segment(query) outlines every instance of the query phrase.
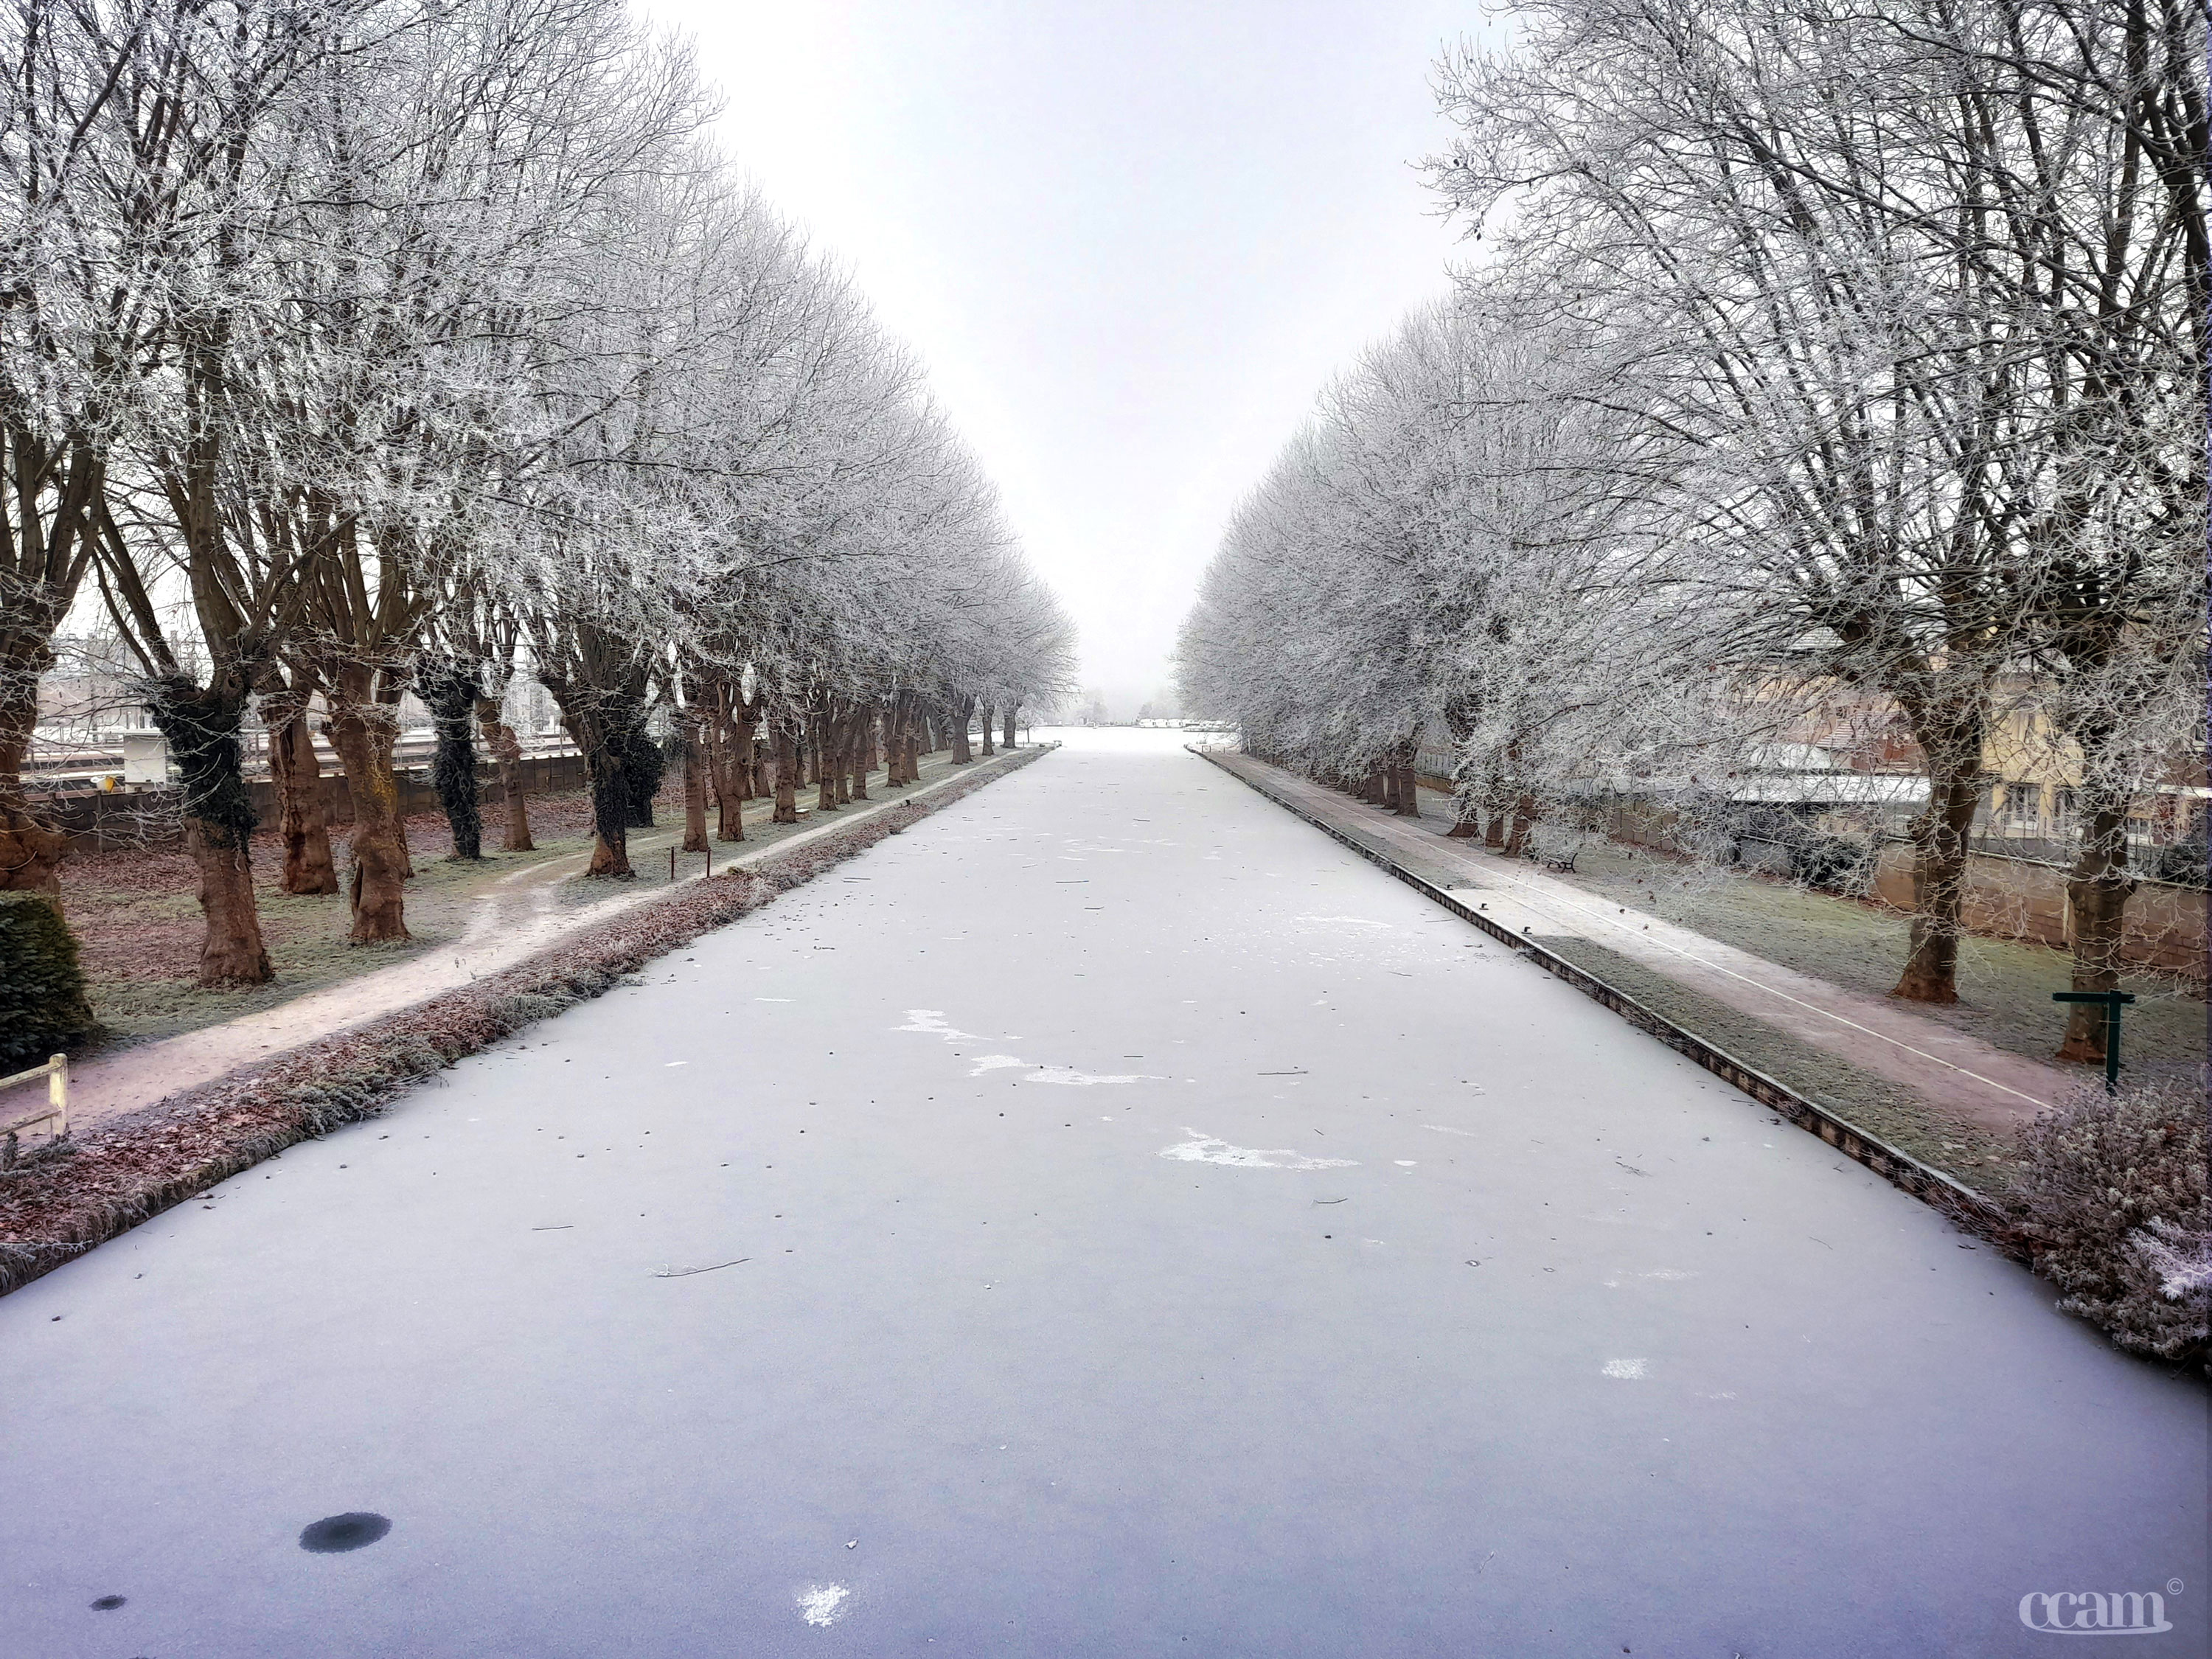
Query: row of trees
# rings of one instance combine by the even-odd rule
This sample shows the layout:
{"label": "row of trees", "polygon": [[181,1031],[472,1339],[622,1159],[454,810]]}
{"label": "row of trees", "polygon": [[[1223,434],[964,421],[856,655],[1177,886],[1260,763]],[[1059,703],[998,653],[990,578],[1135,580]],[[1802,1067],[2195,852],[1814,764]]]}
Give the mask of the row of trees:
{"label": "row of trees", "polygon": [[[2130,799],[2193,744],[2203,688],[2207,145],[2201,9],[2169,0],[1905,0],[1874,13],[1826,0],[1778,9],[1747,0],[1537,0],[1509,54],[1449,53],[1437,82],[1459,137],[1430,167],[1434,190],[1485,247],[1448,304],[1420,313],[1341,379],[1231,524],[1181,640],[1186,703],[1240,721],[1255,746],[1321,774],[1351,779],[1407,767],[1424,728],[1449,732],[1464,810],[1519,842],[1539,824],[1572,824],[1600,798],[1662,797],[1680,818],[1792,738],[1851,746],[1852,726],[1901,726],[1926,774],[1928,804],[1912,821],[1916,915],[1897,995],[1953,1001],[1967,844],[1992,729],[2022,697],[2079,774],[2080,857],[2071,876],[2077,989],[2116,985]],[[2100,1054],[2102,1024],[2084,1010],[2063,1052]]]}
{"label": "row of trees", "polygon": [[0,25],[0,159],[9,191],[0,253],[0,886],[50,887],[64,846],[22,790],[21,769],[58,636],[94,618],[126,663],[175,760],[208,921],[203,982],[268,978],[246,848],[256,818],[241,773],[239,729],[252,707],[270,727],[292,891],[337,886],[316,811],[309,710],[318,713],[351,787],[351,939],[402,939],[407,857],[391,761],[400,696],[412,689],[433,711],[457,855],[474,856],[477,735],[511,775],[520,749],[498,713],[508,683],[526,672],[546,686],[585,757],[593,795],[595,876],[627,875],[626,831],[660,782],[665,726],[696,777],[733,802],[761,733],[786,812],[802,744],[849,775],[869,732],[908,757],[925,719],[964,738],[978,703],[1006,713],[1062,684],[1073,638],[1063,612],[1024,564],[987,481],[928,395],[911,355],[884,336],[839,271],[760,198],[704,136],[714,105],[681,42],[652,37],[617,0],[10,0]]}

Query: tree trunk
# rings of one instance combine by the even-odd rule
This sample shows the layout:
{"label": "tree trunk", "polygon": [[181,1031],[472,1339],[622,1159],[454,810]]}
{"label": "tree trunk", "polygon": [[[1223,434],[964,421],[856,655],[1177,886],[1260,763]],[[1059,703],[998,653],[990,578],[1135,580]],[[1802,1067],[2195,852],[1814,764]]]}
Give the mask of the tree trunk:
{"label": "tree trunk", "polygon": [[615,731],[620,744],[619,765],[625,787],[625,828],[653,828],[653,808],[665,771],[665,757],[645,730],[643,708],[623,711],[623,721]]}
{"label": "tree trunk", "polygon": [[715,839],[725,842],[742,837],[741,824],[736,836],[732,835],[732,821],[742,811],[733,796],[733,745],[731,741],[727,715],[717,702],[702,721],[700,735],[703,748],[707,776],[714,800],[716,814]]}
{"label": "tree trunk", "polygon": [[994,744],[994,710],[992,705],[986,703],[981,708],[980,719],[981,755],[984,757],[991,757],[995,752]]}
{"label": "tree trunk", "polygon": [[258,919],[250,860],[250,835],[257,822],[242,774],[238,733],[252,677],[243,665],[232,664],[204,690],[180,678],[161,681],[149,711],[167,740],[181,774],[186,842],[200,875],[199,898],[206,923],[198,980],[204,987],[264,983],[275,977]]}
{"label": "tree trunk", "polygon": [[21,777],[36,717],[39,670],[10,664],[0,664],[0,891],[34,891],[59,896],[58,866],[69,852],[69,837],[33,810],[21,788]]}
{"label": "tree trunk", "polygon": [[719,681],[712,687],[712,696],[702,723],[707,747],[708,775],[716,802],[716,840],[726,842],[743,841],[742,806],[750,793],[751,722],[736,690],[727,681]]}
{"label": "tree trunk", "polygon": [[1524,854],[1535,819],[1535,803],[1530,796],[1524,794],[1516,799],[1506,830],[1503,852],[1506,857],[1518,859]]}
{"label": "tree trunk", "polygon": [[1980,769],[1987,726],[1987,686],[1971,679],[1942,680],[1899,701],[1922,755],[1929,787],[1926,805],[1908,827],[1914,850],[1913,909],[1905,966],[1891,995],[1905,1000],[1949,1005],[1957,1002],[1956,969],[1971,829],[1984,787]]}
{"label": "tree trunk", "polygon": [[340,890],[329,836],[320,769],[302,704],[264,700],[264,711],[277,716],[269,726],[269,757],[272,781],[279,808],[283,862],[280,887],[283,892],[302,895],[329,895]]}
{"label": "tree trunk", "polygon": [[417,672],[416,690],[432,714],[436,738],[432,781],[449,825],[452,844],[451,859],[478,862],[482,857],[482,824],[474,737],[474,715],[477,696],[477,670],[448,665]]}
{"label": "tree trunk", "polygon": [[903,694],[896,696],[885,708],[883,719],[883,731],[887,787],[902,787],[906,781],[902,763],[902,738],[903,714]]}
{"label": "tree trunk", "polygon": [[[1459,784],[1455,771],[1452,805],[1453,826],[1447,833],[1449,838],[1475,839],[1480,837],[1480,811],[1470,790]],[[1462,755],[1474,729],[1474,706],[1464,698],[1455,698],[1445,706],[1444,717],[1452,755],[1456,757]]]}
{"label": "tree trunk", "polygon": [[744,840],[742,817],[744,802],[761,792],[756,754],[755,720],[742,712],[732,717],[729,749],[729,784],[724,798],[726,816],[724,826],[718,833],[722,840],[735,842]]}
{"label": "tree trunk", "polygon": [[58,867],[69,851],[69,836],[48,824],[21,801],[0,801],[0,891],[34,891],[59,896]]}
{"label": "tree trunk", "polygon": [[951,751],[951,763],[957,766],[969,764],[973,758],[969,738],[969,727],[974,700],[963,696],[957,709],[950,714],[948,722]]}
{"label": "tree trunk", "polygon": [[518,737],[503,720],[501,702],[495,697],[479,697],[475,705],[478,726],[496,766],[504,802],[503,850],[510,853],[535,851],[528,820],[521,750]]}
{"label": "tree trunk", "polygon": [[700,710],[691,708],[679,711],[675,723],[683,759],[685,817],[685,831],[681,850],[687,852],[706,852],[708,848],[706,826],[706,803],[708,776],[706,746],[702,738]]}
{"label": "tree trunk", "polygon": [[206,924],[198,977],[202,987],[257,985],[270,981],[275,976],[260,927],[252,884],[249,844],[241,837],[234,845],[218,841],[210,827],[196,818],[186,819],[186,843],[199,873],[198,897]]}
{"label": "tree trunk", "polygon": [[[355,816],[349,847],[352,865],[349,890],[352,916],[349,942],[356,945],[410,939],[404,916],[404,884],[408,870],[398,819],[397,787],[390,760],[394,732],[386,706],[348,696],[343,690],[331,697],[327,728],[347,777]],[[342,682],[365,671],[348,670],[341,672]]]}
{"label": "tree trunk", "polygon": [[630,785],[624,770],[622,729],[606,718],[598,696],[567,684],[546,682],[562,708],[563,724],[583,757],[592,801],[593,845],[586,875],[600,879],[630,879],[635,875],[627,854],[627,836],[631,815]]}
{"label": "tree trunk", "polygon": [[799,821],[795,799],[798,785],[798,759],[795,737],[787,722],[781,718],[773,723],[775,798],[771,823],[789,823]]}
{"label": "tree trunk", "polygon": [[1015,705],[1010,704],[1005,711],[1003,735],[1005,749],[1012,750],[1017,747],[1016,734],[1017,709]]}
{"label": "tree trunk", "polygon": [[1395,810],[1400,816],[1418,818],[1421,816],[1419,808],[1414,769],[1411,764],[1401,762],[1394,768],[1395,798]]}
{"label": "tree trunk", "polygon": [[874,764],[874,738],[875,716],[873,709],[865,709],[855,717],[853,738],[853,773],[852,799],[862,802],[869,799],[866,785],[868,775]]}
{"label": "tree trunk", "polygon": [[404,688],[397,676],[386,673],[379,675],[374,682],[376,708],[386,731],[380,747],[382,766],[392,789],[392,830],[402,879],[412,879],[416,874],[404,818],[398,806],[398,788],[392,750],[398,730],[398,708]]}
{"label": "tree trunk", "polygon": [[764,793],[758,763],[756,721],[750,714],[739,714],[732,717],[732,757],[734,768],[733,781],[737,799],[740,803]]}
{"label": "tree trunk", "polygon": [[826,712],[817,712],[813,718],[813,738],[811,746],[813,759],[813,781],[817,790],[816,811],[820,812],[833,811],[837,807],[836,774],[830,739],[831,719]]}
{"label": "tree trunk", "polygon": [[586,751],[593,806],[594,844],[586,873],[590,877],[608,879],[633,879],[635,872],[627,855],[627,835],[631,816],[630,795],[621,761],[611,749],[602,748],[598,752],[598,764],[593,767],[592,750]]}
{"label": "tree trunk", "polygon": [[[2073,920],[2071,988],[2077,992],[2106,992],[2118,990],[2125,906],[2137,885],[2127,872],[2126,801],[2099,792],[2089,805],[2080,851],[2066,888]],[[2106,1055],[2106,1009],[2099,1004],[2073,1004],[2057,1059],[2103,1065]]]}
{"label": "tree trunk", "polygon": [[1914,907],[1906,965],[1891,995],[1905,1000],[1947,1005],[1957,1002],[1955,978],[1969,837],[1980,793],[1978,775],[1971,765],[1932,787],[1929,805],[1910,826],[1915,856],[1912,884]]}

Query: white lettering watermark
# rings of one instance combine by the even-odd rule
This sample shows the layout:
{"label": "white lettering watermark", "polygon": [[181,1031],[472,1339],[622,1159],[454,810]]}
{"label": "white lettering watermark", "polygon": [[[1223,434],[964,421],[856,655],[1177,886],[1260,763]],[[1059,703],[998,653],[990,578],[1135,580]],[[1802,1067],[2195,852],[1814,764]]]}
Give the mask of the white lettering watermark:
{"label": "white lettering watermark", "polygon": [[2028,1629],[2042,1633],[2076,1636],[2115,1636],[2163,1633],[2174,1628],[2166,1617],[2164,1597],[2156,1592],[2030,1592],[2020,1599],[2019,1620]]}

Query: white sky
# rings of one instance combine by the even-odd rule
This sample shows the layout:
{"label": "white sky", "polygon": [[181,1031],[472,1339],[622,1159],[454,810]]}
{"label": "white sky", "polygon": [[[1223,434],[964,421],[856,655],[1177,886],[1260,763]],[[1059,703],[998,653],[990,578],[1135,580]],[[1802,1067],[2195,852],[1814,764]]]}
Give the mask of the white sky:
{"label": "white sky", "polygon": [[1444,142],[1427,82],[1440,42],[1481,27],[1474,1],[1105,0],[645,0],[648,14],[696,36],[704,74],[726,93],[725,141],[777,204],[850,267],[888,326],[919,348],[939,395],[1000,486],[1031,557],[1073,612],[1083,633],[1083,676],[1124,717],[1170,680],[1173,635],[1228,514],[1297,424],[1323,380],[1416,302],[1442,292],[1455,234],[1436,217],[1413,164]]}

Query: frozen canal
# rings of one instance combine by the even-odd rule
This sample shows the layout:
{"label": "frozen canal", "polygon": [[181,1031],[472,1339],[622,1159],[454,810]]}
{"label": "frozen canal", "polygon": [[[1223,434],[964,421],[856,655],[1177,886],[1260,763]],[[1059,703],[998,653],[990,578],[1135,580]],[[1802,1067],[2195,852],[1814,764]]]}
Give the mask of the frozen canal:
{"label": "frozen canal", "polygon": [[[2022,1626],[2024,1595],[2156,1591],[2174,1628],[2143,1653],[2205,1652],[2206,1398],[2052,1313],[2048,1288],[1165,739],[1127,732],[1085,738],[497,1052],[462,1065],[377,1121],[299,1148],[0,1302],[0,1653],[30,1656],[908,1655],[2078,1656],[2079,1644]],[[366,1547],[303,1549],[303,1528],[349,1514],[389,1522]]]}

